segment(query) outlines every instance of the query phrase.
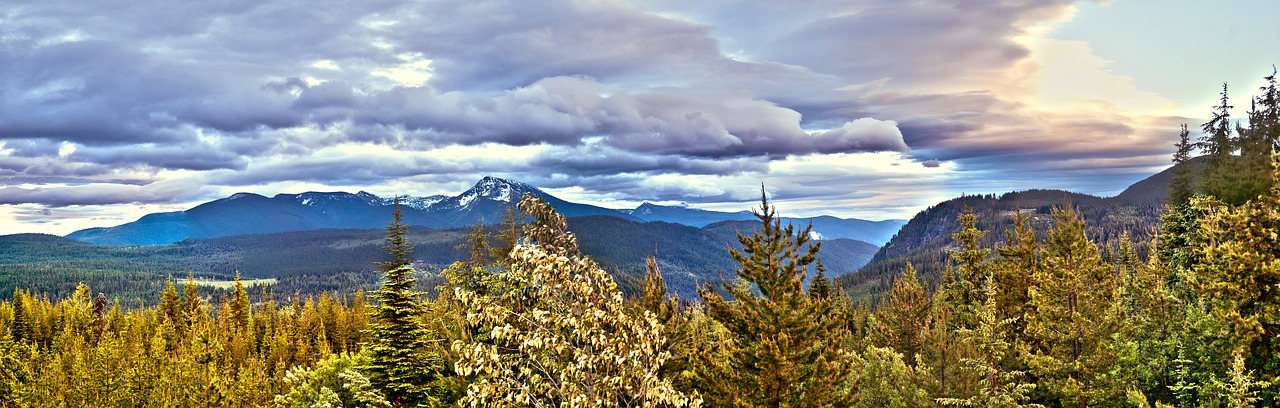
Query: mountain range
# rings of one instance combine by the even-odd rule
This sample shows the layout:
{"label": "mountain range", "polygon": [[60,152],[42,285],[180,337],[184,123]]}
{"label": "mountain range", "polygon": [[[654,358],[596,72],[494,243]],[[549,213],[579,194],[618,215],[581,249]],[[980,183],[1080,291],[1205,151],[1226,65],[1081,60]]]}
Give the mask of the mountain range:
{"label": "mountain range", "polygon": [[[980,241],[985,248],[993,248],[1005,241],[1005,231],[1012,226],[1011,215],[1016,211],[1030,216],[1029,223],[1042,243],[1053,223],[1052,208],[1072,205],[1086,223],[1088,236],[1099,244],[1105,255],[1127,235],[1139,255],[1145,257],[1153,235],[1158,227],[1174,169],[1170,168],[1135,183],[1114,197],[1101,197],[1058,190],[1030,190],[994,195],[963,196],[941,202],[917,214],[887,243],[880,248],[870,262],[855,272],[836,271],[838,283],[852,298],[873,301],[878,294],[886,292],[907,263],[911,263],[924,283],[934,287],[940,282],[949,261],[945,250],[958,248],[951,236],[961,228],[957,216],[968,207],[978,216],[977,228],[987,232]],[[1180,165],[1191,167],[1192,182],[1197,184],[1197,176],[1203,167],[1203,159],[1196,159]]]}
{"label": "mountain range", "polygon": [[[206,203],[186,211],[151,214],[126,225],[77,231],[66,238],[25,234],[0,237],[0,291],[19,282],[30,286],[35,275],[52,290],[67,281],[86,280],[102,285],[126,285],[144,292],[156,290],[156,276],[195,272],[197,276],[224,278],[236,270],[255,278],[277,278],[279,290],[294,293],[377,285],[372,263],[384,258],[382,227],[389,221],[391,200],[366,193],[311,193],[265,196],[243,193]],[[697,285],[732,277],[736,265],[726,251],[738,246],[736,235],[760,228],[751,212],[722,212],[645,203],[632,210],[617,210],[563,201],[527,184],[488,177],[458,196],[401,197],[405,222],[419,226],[410,230],[416,258],[435,269],[466,256],[457,247],[476,220],[491,224],[525,192],[544,198],[569,217],[569,227],[579,238],[583,251],[604,265],[625,289],[634,290],[642,281],[645,258],[655,255],[663,269],[670,292],[690,299]],[[1052,225],[1051,208],[1071,204],[1089,224],[1088,234],[1106,249],[1127,233],[1141,254],[1157,225],[1173,170],[1166,170],[1134,184],[1115,197],[1106,198],[1057,190],[1032,190],[995,195],[965,196],[941,202],[915,215],[910,221],[871,221],[825,217],[786,219],[790,224],[812,224],[823,245],[822,259],[837,282],[853,298],[874,301],[910,261],[927,284],[936,285],[946,268],[946,249],[956,248],[950,236],[960,228],[956,217],[966,206],[979,215],[978,228],[989,231],[981,241],[988,248],[999,244],[1013,211],[1030,214],[1032,226],[1041,238]],[[145,276],[121,274],[128,269]]]}
{"label": "mountain range", "polygon": [[[392,200],[362,191],[357,193],[337,192],[310,192],[298,194],[280,194],[270,197],[249,193],[239,193],[182,211],[147,214],[136,221],[112,227],[83,229],[66,236],[80,242],[111,245],[149,245],[173,243],[186,239],[204,239],[246,234],[256,234],[323,229],[380,229],[390,222]],[[750,212],[722,212],[645,203],[631,210],[617,210],[562,200],[528,184],[494,177],[484,177],[471,188],[455,196],[401,197],[403,219],[406,224],[436,229],[462,227],[479,223],[490,225],[500,222],[504,207],[512,206],[526,193],[542,198],[568,217],[607,216],[635,222],[659,221],[701,227],[717,222],[755,220]],[[901,220],[872,221],[822,216],[811,218],[784,218],[784,222],[802,225],[811,222],[816,232],[826,239],[848,238],[880,245],[887,241],[905,221]]]}

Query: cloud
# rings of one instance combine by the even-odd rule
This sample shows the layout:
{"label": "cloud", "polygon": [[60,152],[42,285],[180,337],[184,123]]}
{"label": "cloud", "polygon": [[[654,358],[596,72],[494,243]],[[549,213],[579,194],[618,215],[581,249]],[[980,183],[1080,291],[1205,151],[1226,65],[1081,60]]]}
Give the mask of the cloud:
{"label": "cloud", "polygon": [[142,0],[123,5],[50,0],[19,0],[0,17],[0,201],[52,206],[189,204],[237,190],[366,188],[429,194],[465,187],[483,174],[502,174],[589,200],[596,196],[624,204],[643,199],[728,206],[751,200],[761,179],[794,204],[818,208],[877,208],[880,213],[906,212],[958,191],[1002,191],[1027,185],[1114,191],[1124,178],[1158,169],[1180,122],[1157,93],[1138,90],[1128,78],[1112,74],[1087,43],[1053,40],[1046,26],[1071,18],[1074,3],[1064,0],[993,2],[859,0],[798,2],[633,0],[565,1],[476,0],[328,2],[289,0],[170,3]]}

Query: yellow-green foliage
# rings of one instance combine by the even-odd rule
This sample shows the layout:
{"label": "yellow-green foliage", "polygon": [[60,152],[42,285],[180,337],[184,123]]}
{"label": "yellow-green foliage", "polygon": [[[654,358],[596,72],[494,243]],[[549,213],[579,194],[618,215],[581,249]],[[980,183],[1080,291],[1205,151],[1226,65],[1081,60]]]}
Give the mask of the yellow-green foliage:
{"label": "yellow-green foliage", "polygon": [[311,299],[278,308],[271,303],[256,306],[252,318],[259,325],[249,334],[226,319],[227,313],[213,313],[206,299],[186,299],[185,305],[194,305],[191,318],[174,321],[157,307],[121,311],[117,305],[107,312],[103,296],[99,308],[90,300],[88,287],[81,285],[74,294],[57,303],[20,292],[14,302],[0,303],[0,323],[12,322],[15,304],[21,304],[33,329],[27,338],[12,336],[12,324],[0,324],[5,336],[0,341],[0,406],[133,407],[164,406],[189,407],[228,407],[267,406],[276,394],[285,391],[284,374],[291,366],[308,365],[332,352],[355,351],[363,340],[359,333],[364,326],[361,307],[323,297],[318,303]]}

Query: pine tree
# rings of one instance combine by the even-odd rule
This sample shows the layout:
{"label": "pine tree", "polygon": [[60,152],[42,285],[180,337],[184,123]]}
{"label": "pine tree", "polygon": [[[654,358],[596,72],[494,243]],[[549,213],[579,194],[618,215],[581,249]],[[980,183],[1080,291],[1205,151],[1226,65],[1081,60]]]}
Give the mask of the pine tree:
{"label": "pine tree", "polygon": [[384,274],[403,267],[410,267],[413,263],[413,247],[408,238],[408,226],[403,224],[399,195],[393,199],[393,220],[388,223],[385,249],[392,257],[391,261],[377,262]]}
{"label": "pine tree", "polygon": [[1233,135],[1229,110],[1233,108],[1229,103],[1226,84],[1224,82],[1220,103],[1215,109],[1210,120],[1202,125],[1202,130],[1204,134],[1196,145],[1207,157],[1205,177],[1201,185],[1201,189],[1205,194],[1233,204],[1243,203],[1248,198],[1242,199],[1237,187],[1239,179],[1238,166],[1233,153],[1238,149],[1238,140]]}
{"label": "pine tree", "polygon": [[955,279],[951,284],[941,288],[942,300],[951,303],[955,313],[956,328],[972,328],[976,323],[976,310],[981,307],[984,296],[981,289],[982,281],[989,276],[989,265],[986,260],[991,250],[987,248],[982,248],[979,241],[987,232],[976,228],[977,216],[967,204],[958,218],[962,229],[951,236],[961,248],[957,250],[947,250],[948,254],[958,266],[955,270]]}
{"label": "pine tree", "polygon": [[517,212],[517,208],[510,206],[504,206],[502,216],[501,228],[495,238],[502,244],[492,248],[492,258],[502,265],[506,265],[511,251],[519,242],[522,226],[520,222],[521,217]]}
{"label": "pine tree", "polygon": [[666,285],[655,256],[651,256],[647,259],[646,268],[646,278],[639,298],[636,303],[641,309],[650,311],[656,316],[659,322],[666,324],[678,315],[677,305],[679,300],[675,297],[668,298]]}
{"label": "pine tree", "polygon": [[416,280],[413,276],[411,253],[412,249],[406,237],[407,227],[401,221],[401,213],[397,198],[392,220],[387,227],[386,248],[393,260],[381,263],[384,276],[382,288],[372,293],[378,304],[372,309],[368,334],[372,340],[364,347],[371,353],[368,369],[370,382],[396,407],[439,406],[450,398],[440,380],[448,374],[448,368],[440,356],[430,351],[430,341],[434,336],[423,325],[419,319],[423,312],[422,293],[414,291]]}
{"label": "pine tree", "polygon": [[183,323],[188,331],[193,331],[198,325],[202,323],[206,315],[202,305],[202,301],[199,295],[197,286],[194,279],[194,275],[189,273],[185,284],[184,285],[182,311]]}
{"label": "pine tree", "polygon": [[1176,149],[1173,158],[1173,168],[1174,178],[1170,181],[1167,202],[1170,206],[1181,206],[1187,203],[1194,192],[1191,178],[1193,173],[1188,164],[1193,146],[1190,141],[1190,134],[1187,125],[1183,122],[1179,136],[1179,140],[1175,145]]}
{"label": "pine tree", "polygon": [[731,355],[726,368],[716,373],[717,381],[707,393],[718,405],[736,406],[803,407],[847,406],[852,398],[842,387],[850,371],[849,352],[840,347],[848,332],[832,302],[813,299],[802,288],[807,267],[817,260],[818,244],[807,246],[811,226],[797,233],[792,226],[782,227],[773,207],[769,206],[762,187],[761,208],[754,214],[762,221],[761,230],[750,236],[738,235],[743,250],[730,249],[730,254],[740,265],[736,272],[741,284],[722,283],[723,289],[734,297],[732,301],[724,299],[710,284],[697,290],[707,304],[709,316],[723,324],[734,340],[727,345]]}
{"label": "pine tree", "polygon": [[162,295],[161,301],[159,306],[162,313],[167,322],[175,329],[176,336],[167,340],[175,342],[184,336],[185,322],[181,308],[180,300],[173,282],[170,277],[166,277],[165,284],[165,290]]}
{"label": "pine tree", "polygon": [[94,325],[93,340],[92,344],[96,346],[101,339],[106,329],[107,322],[106,309],[107,300],[104,293],[98,293],[94,301],[93,307]]}
{"label": "pine tree", "polygon": [[1087,238],[1085,224],[1068,202],[1065,206],[1054,210],[1053,214],[1056,225],[1050,232],[1044,252],[1044,267],[1040,269],[1030,293],[1035,312],[1028,317],[1028,330],[1033,346],[1028,361],[1032,373],[1040,377],[1040,385],[1064,406],[1112,405],[1123,398],[1123,391],[1106,382],[1106,374],[1115,359],[1111,337],[1119,331],[1116,274],[1102,259],[1097,246]]}
{"label": "pine tree", "polygon": [[1029,311],[1029,289],[1040,265],[1040,248],[1029,222],[1029,216],[1018,210],[1010,217],[1013,223],[1012,227],[1005,231],[1005,244],[997,249],[1000,258],[992,277],[996,284],[992,286],[1000,290],[995,294],[999,319],[1016,318],[1012,323],[1014,333],[1025,340],[1024,332],[1026,324],[1026,316]]}
{"label": "pine tree", "polygon": [[478,222],[470,227],[470,231],[464,239],[464,242],[458,245],[457,249],[468,250],[469,258],[465,263],[469,266],[479,266],[487,264],[491,262],[489,257],[492,256],[493,249],[489,243],[489,235],[485,232],[483,223]]}
{"label": "pine tree", "polygon": [[974,356],[962,359],[963,369],[972,376],[980,379],[977,384],[977,391],[967,398],[939,398],[941,404],[951,406],[1018,408],[1021,407],[1042,407],[1029,401],[1031,392],[1037,387],[1034,383],[1028,382],[1024,371],[1006,368],[1005,361],[1017,355],[1025,352],[1021,341],[1011,334],[1012,324],[1017,318],[1000,318],[996,293],[1000,292],[995,280],[987,280],[986,297],[982,307],[976,310],[976,326],[971,329],[961,329],[959,333],[965,342],[972,344],[977,351]]}
{"label": "pine tree", "polygon": [[[1191,265],[1191,283],[1208,304],[1213,317],[1225,323],[1229,329],[1230,350],[1244,349],[1247,367],[1265,376],[1261,381],[1280,384],[1280,263],[1276,255],[1280,250],[1280,196],[1280,190],[1274,190],[1242,206],[1234,207],[1211,201],[1198,202],[1204,214],[1200,221],[1201,245],[1191,247],[1196,263]],[[1270,390],[1261,396],[1271,403],[1277,403],[1277,391]]]}
{"label": "pine tree", "polygon": [[10,324],[10,337],[15,343],[32,342],[32,323],[26,294],[19,289],[14,289],[13,300],[12,306],[13,312],[12,320]]}
{"label": "pine tree", "polygon": [[877,311],[877,316],[884,327],[886,344],[903,355],[903,359],[908,366],[915,367],[917,357],[923,348],[923,326],[929,317],[930,302],[918,280],[912,264],[908,262],[902,274],[894,280],[892,288],[885,302]]}
{"label": "pine tree", "polygon": [[241,279],[239,271],[236,271],[234,285],[234,289],[228,307],[228,316],[231,321],[233,329],[238,331],[238,333],[247,334],[252,326],[252,314],[250,301]]}

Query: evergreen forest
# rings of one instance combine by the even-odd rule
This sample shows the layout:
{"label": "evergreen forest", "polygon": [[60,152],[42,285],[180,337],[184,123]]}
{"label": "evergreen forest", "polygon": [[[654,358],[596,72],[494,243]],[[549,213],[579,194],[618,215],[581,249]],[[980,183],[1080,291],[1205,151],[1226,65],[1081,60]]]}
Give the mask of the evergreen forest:
{"label": "evergreen forest", "polygon": [[[626,294],[598,262],[583,252],[565,217],[541,199],[526,195],[497,228],[474,227],[458,249],[466,259],[439,270],[418,270],[398,205],[385,237],[386,260],[376,265],[382,277],[375,290],[279,296],[268,285],[250,288],[237,275],[229,292],[196,285],[194,279],[164,281],[160,297],[135,308],[82,283],[63,294],[18,287],[0,309],[0,407],[937,407],[1239,407],[1280,405],[1280,144],[1280,96],[1273,73],[1242,121],[1232,120],[1226,91],[1196,140],[1184,124],[1176,142],[1175,167],[1202,155],[1203,172],[1177,171],[1156,232],[1111,235],[1104,246],[1090,237],[1088,224],[1069,199],[1052,209],[1048,232],[1037,235],[1025,213],[1013,210],[998,230],[984,230],[972,208],[959,213],[951,245],[926,270],[904,261],[884,291],[853,299],[826,274],[821,247],[803,226],[783,225],[762,190],[757,230],[738,233],[739,246],[726,249],[736,266],[736,278],[704,284],[690,297],[669,296],[658,260],[651,256],[642,281]],[[429,296],[417,282],[428,279],[439,283]]]}

